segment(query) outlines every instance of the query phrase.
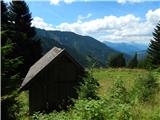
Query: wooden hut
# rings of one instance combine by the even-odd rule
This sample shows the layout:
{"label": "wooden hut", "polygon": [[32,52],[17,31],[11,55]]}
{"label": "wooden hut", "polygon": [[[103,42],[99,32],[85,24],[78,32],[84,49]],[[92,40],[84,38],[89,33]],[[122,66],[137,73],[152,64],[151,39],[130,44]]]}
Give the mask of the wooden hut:
{"label": "wooden hut", "polygon": [[30,113],[32,114],[33,112],[40,111],[48,111],[60,109],[59,108],[60,105],[62,108],[66,108],[70,103],[70,98],[78,98],[77,93],[75,87],[78,85],[82,75],[84,74],[84,69],[68,52],[64,49],[63,49],[55,47],[52,49],[36,62],[29,70],[23,82],[22,82],[20,90],[29,90],[29,105]]}

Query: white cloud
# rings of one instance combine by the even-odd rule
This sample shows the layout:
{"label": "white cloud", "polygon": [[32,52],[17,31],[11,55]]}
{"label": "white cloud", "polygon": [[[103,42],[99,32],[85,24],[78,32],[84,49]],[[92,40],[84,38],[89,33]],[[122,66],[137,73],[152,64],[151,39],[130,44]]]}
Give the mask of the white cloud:
{"label": "white cloud", "polygon": [[53,5],[59,5],[60,2],[65,2],[63,3],[69,4],[75,1],[76,0],[50,0],[50,4]]}
{"label": "white cloud", "polygon": [[50,4],[53,5],[58,5],[60,1],[61,0],[50,0]]}
{"label": "white cloud", "polygon": [[90,13],[88,13],[87,16],[78,15],[77,21],[79,22],[83,22],[81,21],[89,18],[93,15]]}
{"label": "white cloud", "polygon": [[56,26],[57,29],[65,31],[70,31],[75,32],[79,34],[85,35],[89,35],[101,41],[109,40],[114,41],[129,41],[146,42],[150,42],[148,41],[152,38],[152,34],[154,26],[155,26],[160,19],[160,8],[155,10],[150,10],[146,13],[145,20],[142,20],[142,19],[131,14],[130,14],[123,16],[118,17],[116,16],[106,16],[102,18],[99,18],[97,19],[84,22],[77,22],[79,21],[72,23],[62,23],[58,26]]}
{"label": "white cloud", "polygon": [[150,10],[148,11],[146,15],[146,17],[147,21],[153,23],[155,25],[158,19],[159,21],[160,19],[160,8],[158,9],[154,10],[156,11]]}
{"label": "white cloud", "polygon": [[32,21],[32,26],[36,26],[35,27],[47,30],[54,30],[54,28],[52,24],[49,24],[44,21],[43,18],[38,17],[34,17]]}
{"label": "white cloud", "polygon": [[129,3],[134,3],[143,2],[145,0],[117,0],[117,2],[122,4]]}
{"label": "white cloud", "polygon": [[69,4],[75,1],[76,0],[65,0],[63,1],[67,4]]}
{"label": "white cloud", "polygon": [[[103,18],[101,18],[85,22],[76,22],[71,24],[67,23],[63,23],[58,26],[57,25],[57,29],[68,31],[70,31],[85,35],[89,35],[93,36],[94,33],[97,34],[97,37],[99,36],[98,34],[105,35],[109,33],[109,34],[113,34],[113,32],[116,36],[125,35],[126,29],[124,30],[122,29],[127,27],[128,28],[133,26],[129,25],[130,23],[135,24],[140,21],[140,18],[134,16],[129,14],[129,15],[119,17],[113,16],[106,16]],[[122,31],[124,32],[121,32]]]}
{"label": "white cloud", "polygon": [[133,41],[136,42],[140,42],[147,43],[152,37],[153,28],[154,28],[157,23],[160,19],[160,8],[155,10],[150,10],[146,13],[145,18],[145,20],[139,17],[133,16],[135,15],[130,14],[123,16],[118,16],[120,17],[114,16],[105,16],[102,18],[98,18],[93,20],[85,21],[81,21],[91,16],[91,14],[89,14],[86,16],[79,16],[79,18],[76,22],[72,23],[66,23],[68,22],[61,23],[61,24],[54,27],[53,26],[53,25],[45,23],[43,19],[38,17],[35,17],[32,22],[32,25],[36,26],[36,27],[48,30],[53,30],[70,31],[83,35],[88,35],[93,37],[97,39],[97,40],[104,41],[108,40],[109,41],[114,41],[118,42],[123,41],[129,42]]}

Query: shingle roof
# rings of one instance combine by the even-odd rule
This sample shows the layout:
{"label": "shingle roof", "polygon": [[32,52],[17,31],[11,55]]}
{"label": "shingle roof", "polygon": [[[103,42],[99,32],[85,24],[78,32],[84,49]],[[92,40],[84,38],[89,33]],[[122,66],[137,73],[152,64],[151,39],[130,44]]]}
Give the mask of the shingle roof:
{"label": "shingle roof", "polygon": [[28,82],[29,84],[29,81],[33,78],[46,66],[54,59],[63,51],[65,50],[60,48],[55,47],[53,48],[48,52],[34,64],[31,66],[25,78],[22,83],[20,88],[23,88]]}
{"label": "shingle roof", "polygon": [[53,48],[48,52],[34,64],[31,66],[26,76],[21,85],[20,90],[24,89],[24,88],[37,74],[41,71],[52,61],[58,56],[62,53],[63,53],[63,52],[68,54],[65,55],[68,55],[71,59],[71,60],[77,64],[78,66],[84,70],[82,66],[78,63],[66,52],[65,51],[65,49],[62,49],[60,48],[55,47]]}

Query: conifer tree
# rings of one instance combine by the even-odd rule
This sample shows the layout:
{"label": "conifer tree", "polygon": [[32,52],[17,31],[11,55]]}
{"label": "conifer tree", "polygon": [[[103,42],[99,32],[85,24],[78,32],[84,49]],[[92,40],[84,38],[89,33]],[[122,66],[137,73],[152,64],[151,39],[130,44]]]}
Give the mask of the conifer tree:
{"label": "conifer tree", "polygon": [[8,23],[8,12],[6,3],[3,2],[5,1],[1,1],[1,24],[3,25]]}
{"label": "conifer tree", "polygon": [[152,66],[156,66],[159,65],[160,67],[160,20],[159,22],[154,30],[153,34],[153,38],[150,42],[150,43],[147,53],[148,51],[148,61]]}
{"label": "conifer tree", "polygon": [[13,40],[16,44],[16,51],[15,55],[19,56],[23,56],[24,62],[24,63],[20,68],[19,70],[22,76],[24,77],[26,74],[28,70],[34,62],[35,63],[41,56],[42,50],[41,45],[39,40],[35,40],[35,34],[36,36],[35,28],[31,26],[31,23],[32,19],[31,14],[29,10],[29,8],[25,1],[13,1],[10,3],[9,12],[9,20],[10,20],[12,24],[11,27],[14,32],[15,30],[15,33],[13,39]]}
{"label": "conifer tree", "polygon": [[108,61],[108,65],[111,67],[125,67],[126,63],[124,56],[121,52],[120,54],[116,54],[111,56],[110,57]]}
{"label": "conifer tree", "polygon": [[12,40],[13,36],[12,36],[13,31],[10,30],[10,26],[8,18],[8,11],[7,6],[2,0],[1,3],[1,8],[2,6],[1,12],[2,18],[3,16],[1,23],[2,24],[1,29],[1,42],[2,40],[1,49],[1,71],[2,87],[1,85],[2,95],[3,95],[7,94],[13,90],[15,90],[18,84],[17,85],[18,80],[17,79],[19,78],[19,74],[18,74],[17,70],[16,70],[19,65],[22,64],[22,58],[19,56],[16,57],[14,56],[13,55],[15,51],[14,47],[15,45]]}
{"label": "conifer tree", "polygon": [[133,58],[129,61],[127,66],[130,68],[136,68],[138,64],[137,55],[137,53],[136,53]]}

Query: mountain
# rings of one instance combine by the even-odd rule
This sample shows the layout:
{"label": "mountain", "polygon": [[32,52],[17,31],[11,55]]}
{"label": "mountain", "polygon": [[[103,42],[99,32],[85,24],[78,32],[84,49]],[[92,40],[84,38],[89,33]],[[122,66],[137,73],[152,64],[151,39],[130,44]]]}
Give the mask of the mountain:
{"label": "mountain", "polygon": [[104,66],[106,65],[107,57],[111,54],[117,53],[117,51],[109,47],[104,44],[93,38],[92,37],[79,35],[72,32],[51,31],[48,31],[40,29],[36,29],[38,39],[39,38],[40,38],[42,44],[44,54],[45,53],[53,47],[55,46],[59,47],[64,48],[77,60],[83,65],[85,66],[89,66],[96,62],[98,66]]}
{"label": "mountain", "polygon": [[116,50],[127,54],[132,55],[136,52],[143,51],[147,50],[148,45],[144,44],[140,44],[132,42],[133,43],[114,43],[105,41],[104,43],[108,46]]}
{"label": "mountain", "polygon": [[102,42],[111,48],[115,49],[116,50],[126,54],[130,56],[133,56],[136,52],[137,54],[137,56],[139,60],[144,59],[146,55],[148,46],[147,44],[141,44],[132,42],[130,43],[122,43],[124,42],[120,43],[115,43],[106,41]]}

